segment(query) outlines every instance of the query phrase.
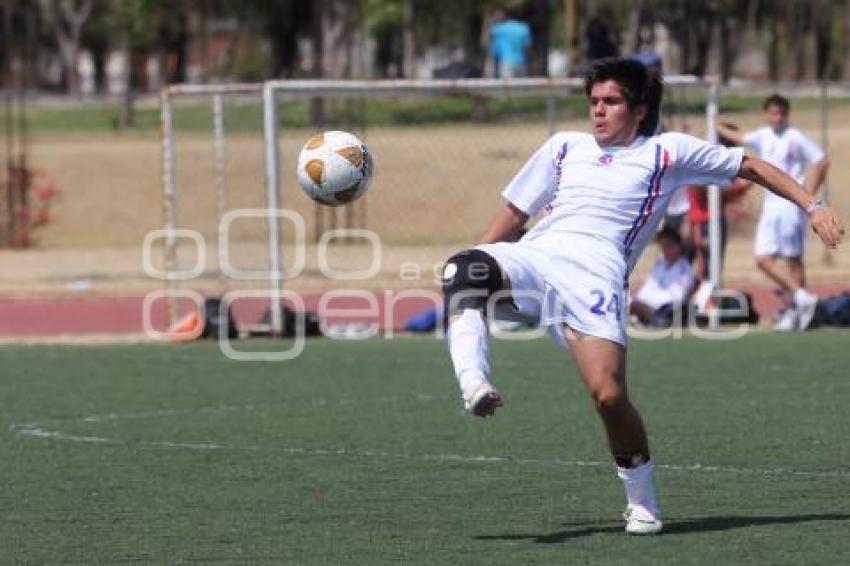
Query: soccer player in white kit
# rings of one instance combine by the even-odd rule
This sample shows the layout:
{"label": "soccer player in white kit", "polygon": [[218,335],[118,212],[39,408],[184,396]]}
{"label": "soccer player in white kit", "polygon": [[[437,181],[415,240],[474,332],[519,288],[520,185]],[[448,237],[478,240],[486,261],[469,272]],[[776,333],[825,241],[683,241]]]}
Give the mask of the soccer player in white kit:
{"label": "soccer player in white kit", "polygon": [[[786,330],[800,329],[804,330],[810,325],[816,309],[817,297],[805,289],[806,284],[803,259],[807,219],[805,212],[790,202],[767,191],[756,232],[755,249],[756,263],[760,270],[781,287],[795,307],[788,310],[791,318],[780,321],[776,328]],[[812,195],[816,194],[826,175],[829,163],[822,149],[798,129],[789,126],[790,101],[775,93],[764,100],[763,108],[768,125],[757,130],[744,134],[729,128],[721,121],[717,126],[718,132],[737,145],[751,147],[759,156],[780,169],[804,186],[805,190]],[[787,273],[779,268],[776,263],[777,258],[786,260],[788,267]]]}
{"label": "soccer player in white kit", "polygon": [[[502,194],[508,200],[492,221],[479,246],[454,254],[444,266],[442,284],[446,307],[449,349],[464,405],[473,415],[487,417],[503,404],[501,397],[490,381],[489,342],[486,318],[500,297],[512,302],[519,313],[538,317],[558,343],[568,348],[603,422],[611,450],[626,491],[626,533],[651,534],[661,531],[660,511],[654,493],[649,445],[641,417],[626,395],[626,344],[624,303],[629,273],[652,235],[674,190],[688,184],[727,184],[736,175],[752,180],[809,211],[812,226],[828,246],[837,246],[845,230],[835,211],[818,203],[790,177],[761,159],[745,156],[740,148],[727,149],[678,132],[655,135],[661,94],[661,80],[649,76],[641,63],[625,59],[602,59],[590,68],[585,83],[592,133],[566,132],[553,135],[526,163]],[[530,217],[542,212],[546,216],[519,240],[514,241]]]}

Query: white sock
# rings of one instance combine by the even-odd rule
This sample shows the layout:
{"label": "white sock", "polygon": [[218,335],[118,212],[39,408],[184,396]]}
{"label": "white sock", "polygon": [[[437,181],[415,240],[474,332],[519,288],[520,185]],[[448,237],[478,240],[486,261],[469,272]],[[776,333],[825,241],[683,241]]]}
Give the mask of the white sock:
{"label": "white sock", "polygon": [[810,302],[811,294],[803,288],[800,288],[795,291],[793,296],[794,302],[797,306]]}
{"label": "white sock", "polygon": [[653,466],[651,460],[635,468],[624,468],[618,467],[618,477],[623,481],[625,489],[627,501],[628,505],[640,505],[646,508],[657,517],[661,514],[656,500],[653,479]]}
{"label": "white sock", "polygon": [[450,354],[461,390],[465,393],[470,392],[484,379],[490,374],[490,368],[488,358],[489,346],[488,331],[482,313],[474,309],[465,309],[458,317],[449,324],[447,334]]}

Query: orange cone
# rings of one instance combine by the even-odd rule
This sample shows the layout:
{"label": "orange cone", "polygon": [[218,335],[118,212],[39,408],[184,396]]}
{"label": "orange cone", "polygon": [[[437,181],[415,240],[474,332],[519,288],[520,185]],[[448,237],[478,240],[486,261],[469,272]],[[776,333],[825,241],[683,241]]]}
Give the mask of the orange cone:
{"label": "orange cone", "polygon": [[168,331],[169,340],[173,342],[189,341],[198,339],[202,334],[204,325],[202,317],[198,311],[192,311],[172,326]]}

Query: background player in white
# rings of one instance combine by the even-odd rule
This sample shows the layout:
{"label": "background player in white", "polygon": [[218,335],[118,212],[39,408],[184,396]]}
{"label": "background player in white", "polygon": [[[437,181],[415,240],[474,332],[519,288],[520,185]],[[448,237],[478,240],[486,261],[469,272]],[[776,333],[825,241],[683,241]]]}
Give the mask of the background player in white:
{"label": "background player in white", "polygon": [[[538,316],[559,344],[567,346],[604,424],[610,447],[627,496],[626,532],[637,534],[657,533],[661,528],[660,513],[654,494],[649,446],[641,417],[628,398],[626,387],[626,348],[624,303],[628,274],[653,232],[673,191],[687,184],[726,184],[736,174],[751,179],[810,212],[813,227],[827,245],[836,246],[843,234],[842,222],[833,210],[815,203],[814,198],[785,173],[757,158],[745,157],[740,148],[728,149],[676,132],[655,136],[661,93],[660,79],[649,77],[642,64],[621,58],[596,61],[587,74],[585,85],[593,134],[568,131],[554,135],[533,155],[504,191],[507,203],[494,217],[479,246],[453,255],[445,265],[442,284],[446,305],[449,348],[465,407],[475,416],[489,416],[502,404],[501,397],[490,382],[489,341],[485,317],[500,297],[512,301],[521,313]],[[545,210],[546,216],[517,242],[513,241],[530,217]]]}
{"label": "background player in white", "polygon": [[[765,196],[762,213],[756,229],[755,252],[757,266],[771,279],[780,285],[793,306],[786,311],[791,317],[779,321],[777,329],[806,329],[810,324],[815,312],[817,297],[805,289],[806,283],[803,259],[807,220],[806,213],[793,203],[768,192]],[[811,195],[816,195],[826,175],[829,165],[823,150],[800,130],[789,125],[790,101],[777,93],[765,99],[763,106],[767,126],[745,134],[730,128],[721,120],[717,126],[717,131],[737,145],[751,147],[759,156],[780,169],[804,186],[805,191]],[[776,258],[784,259],[787,263],[787,273],[777,265]]]}

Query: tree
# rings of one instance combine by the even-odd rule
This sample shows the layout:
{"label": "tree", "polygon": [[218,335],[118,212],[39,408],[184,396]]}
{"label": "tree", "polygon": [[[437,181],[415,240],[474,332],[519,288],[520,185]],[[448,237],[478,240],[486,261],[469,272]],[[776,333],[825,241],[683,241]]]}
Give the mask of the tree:
{"label": "tree", "polygon": [[402,33],[403,10],[401,2],[397,0],[365,0],[364,9],[365,26],[368,33],[374,38],[376,43],[375,64],[379,76],[394,78],[400,76],[403,68]]}
{"label": "tree", "polygon": [[402,45],[403,73],[405,77],[412,78],[415,76],[415,66],[416,50],[414,21],[415,9],[414,0],[402,0]]}
{"label": "tree", "polygon": [[358,33],[358,22],[361,16],[359,3],[348,0],[323,0],[316,3],[318,10],[313,16],[321,21],[322,49],[322,73],[324,77],[335,78],[351,78],[354,73],[354,56],[356,52],[354,48]]}
{"label": "tree", "polygon": [[837,22],[836,26],[839,30],[839,36],[842,40],[842,48],[839,54],[840,58],[840,76],[844,79],[850,78],[850,0],[845,0],[842,12],[841,18],[836,18]]}
{"label": "tree", "polygon": [[80,83],[77,64],[83,27],[92,13],[93,0],[39,0],[42,18],[55,37],[63,64],[68,92],[72,94],[78,95],[80,91]]}
{"label": "tree", "polygon": [[124,52],[127,69],[126,87],[120,108],[118,124],[121,128],[133,126],[134,120],[134,106],[135,92],[141,81],[141,69],[145,54],[151,51],[158,51],[160,58],[165,59],[162,52],[163,40],[172,33],[181,39],[176,42],[179,62],[174,72],[182,75],[185,57],[185,42],[189,40],[186,31],[186,10],[192,8],[190,3],[167,0],[109,0],[104,15],[106,27],[109,31],[110,43]]}
{"label": "tree", "polygon": [[830,67],[833,49],[833,36],[832,36],[835,7],[832,2],[827,2],[823,0],[816,0],[812,5],[814,29],[816,77],[819,81],[828,79],[832,69]]}
{"label": "tree", "polygon": [[755,0],[720,0],[715,6],[717,23],[719,27],[719,54],[720,58],[719,62],[721,81],[726,84],[731,78],[734,65],[741,48],[745,34],[749,32],[752,22]]}
{"label": "tree", "polygon": [[251,30],[263,35],[271,47],[271,75],[280,78],[292,78],[298,71],[298,39],[312,37],[313,14],[317,12],[320,1],[306,2],[302,0],[220,0],[217,8],[220,13],[239,19],[241,28]]}

